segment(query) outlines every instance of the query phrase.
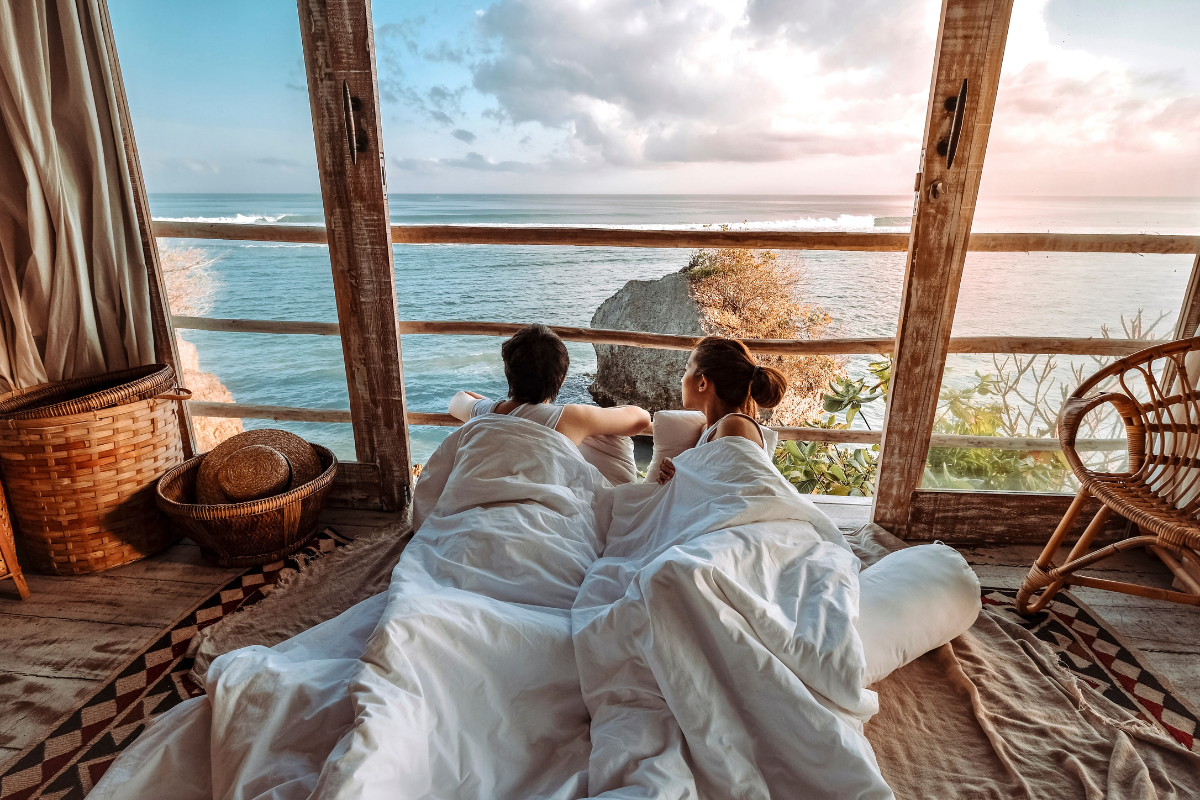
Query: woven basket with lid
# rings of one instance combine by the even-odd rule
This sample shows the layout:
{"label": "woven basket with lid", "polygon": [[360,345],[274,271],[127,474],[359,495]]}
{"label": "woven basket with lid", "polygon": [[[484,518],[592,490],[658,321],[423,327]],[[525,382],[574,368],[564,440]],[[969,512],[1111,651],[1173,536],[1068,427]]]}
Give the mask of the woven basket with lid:
{"label": "woven basket with lid", "polygon": [[39,571],[62,575],[91,573],[128,563],[162,550],[177,538],[156,506],[154,484],[165,472],[184,461],[177,395],[167,395],[174,381],[173,371],[163,364],[24,390],[0,398],[0,430],[0,468],[16,530],[28,554],[28,566]]}

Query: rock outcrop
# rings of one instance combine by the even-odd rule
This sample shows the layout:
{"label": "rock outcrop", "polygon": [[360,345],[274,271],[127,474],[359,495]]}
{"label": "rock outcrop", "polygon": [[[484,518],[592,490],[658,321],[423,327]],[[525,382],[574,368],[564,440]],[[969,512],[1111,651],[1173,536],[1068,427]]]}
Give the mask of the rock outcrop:
{"label": "rock outcrop", "polygon": [[[649,411],[680,408],[682,401],[680,383],[690,353],[682,351],[596,344],[597,372],[589,391],[599,405],[606,406],[629,404],[641,406]],[[673,273],[654,281],[631,280],[598,308],[591,320],[591,328],[629,330],[691,336],[706,336],[701,311],[690,293],[690,280],[684,273]]]}
{"label": "rock outcrop", "polygon": [[[774,257],[736,255],[723,258],[732,265],[719,263],[715,269],[699,270],[690,269],[652,281],[631,281],[598,308],[591,321],[592,328],[640,331],[690,336],[715,335],[748,338],[810,338],[821,335],[830,318],[819,309],[799,303],[794,297],[796,275],[786,267],[778,267]],[[680,380],[686,368],[689,352],[596,344],[597,372],[589,391],[600,406],[631,404],[655,411],[682,407]],[[757,356],[758,363],[780,369],[788,379],[789,390],[782,403],[774,411],[763,410],[759,417],[779,425],[798,425],[822,416],[821,401],[831,379],[843,373],[839,363],[827,356],[795,357]]]}
{"label": "rock outcrop", "polygon": [[[234,402],[231,392],[223,385],[215,374],[200,371],[198,352],[196,346],[177,336],[176,338],[182,370],[182,385],[192,391],[192,400],[214,402]],[[193,425],[197,438],[197,452],[207,452],[223,441],[244,431],[241,419],[193,416]]]}

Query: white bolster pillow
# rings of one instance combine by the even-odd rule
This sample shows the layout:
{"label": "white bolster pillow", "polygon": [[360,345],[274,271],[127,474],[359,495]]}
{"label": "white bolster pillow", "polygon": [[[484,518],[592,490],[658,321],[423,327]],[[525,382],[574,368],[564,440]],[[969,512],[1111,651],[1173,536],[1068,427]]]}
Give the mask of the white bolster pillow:
{"label": "white bolster pillow", "polygon": [[632,437],[604,434],[586,437],[577,448],[586,461],[591,464],[614,486],[636,481],[637,475],[634,446]]}
{"label": "white bolster pillow", "polygon": [[653,414],[653,448],[652,459],[648,467],[645,482],[650,483],[657,483],[663,458],[674,458],[689,449],[695,446],[706,425],[706,418],[702,412],[686,410],[662,410]]}
{"label": "white bolster pillow", "polygon": [[860,610],[858,628],[866,656],[866,670],[862,686],[867,687],[927,652],[947,643],[973,626],[982,606],[978,578],[962,556],[951,547],[937,543],[910,547],[892,553],[860,572]]}

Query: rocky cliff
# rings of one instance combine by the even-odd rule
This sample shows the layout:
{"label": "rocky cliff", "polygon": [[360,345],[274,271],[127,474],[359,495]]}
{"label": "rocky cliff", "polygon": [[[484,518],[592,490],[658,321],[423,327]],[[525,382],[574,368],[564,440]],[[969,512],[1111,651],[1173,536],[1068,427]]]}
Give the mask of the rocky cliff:
{"label": "rocky cliff", "polygon": [[[832,319],[823,310],[800,303],[795,296],[798,274],[793,266],[780,263],[772,252],[698,251],[688,268],[654,281],[630,281],[597,309],[590,323],[593,328],[641,331],[690,336],[718,335],[742,338],[819,338]],[[680,383],[689,352],[596,344],[597,374],[588,391],[601,406],[635,404],[652,411],[682,407]],[[821,400],[830,380],[842,372],[840,365],[828,356],[800,357],[758,356],[758,363],[783,370],[791,387],[782,404],[772,412],[764,412],[761,417],[781,425],[797,425],[821,416]]]}
{"label": "rocky cliff", "polygon": [[[192,400],[215,402],[234,402],[231,392],[223,385],[215,374],[200,371],[197,347],[178,336],[176,336],[182,370],[182,385],[192,391]],[[197,438],[197,452],[207,452],[221,442],[243,431],[244,427],[240,419],[209,417],[193,417],[193,424]]]}

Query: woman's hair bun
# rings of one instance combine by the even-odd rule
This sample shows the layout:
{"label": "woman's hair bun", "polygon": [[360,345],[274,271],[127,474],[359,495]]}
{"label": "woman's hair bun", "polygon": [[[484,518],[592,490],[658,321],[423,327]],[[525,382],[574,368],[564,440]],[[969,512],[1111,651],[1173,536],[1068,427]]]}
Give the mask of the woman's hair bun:
{"label": "woman's hair bun", "polygon": [[706,375],[713,384],[718,397],[725,403],[736,408],[743,408],[750,399],[761,408],[774,408],[781,403],[788,389],[787,381],[782,372],[771,367],[758,365],[744,343],[738,340],[712,336],[704,338],[697,346],[693,356],[696,373]]}
{"label": "woman's hair bun", "polygon": [[753,374],[750,385],[750,396],[759,407],[766,408],[774,408],[781,403],[787,391],[788,386],[786,378],[780,371],[771,367],[759,365]]}

